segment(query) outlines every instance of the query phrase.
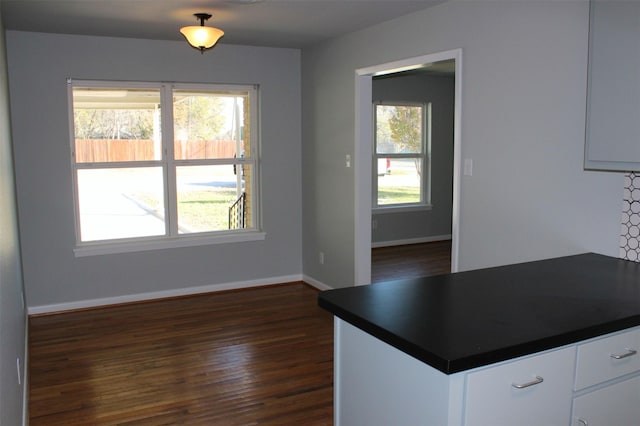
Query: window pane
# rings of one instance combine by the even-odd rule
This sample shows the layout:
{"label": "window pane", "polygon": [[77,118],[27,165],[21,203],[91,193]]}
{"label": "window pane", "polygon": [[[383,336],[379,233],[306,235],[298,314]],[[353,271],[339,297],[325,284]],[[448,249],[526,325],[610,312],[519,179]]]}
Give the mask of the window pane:
{"label": "window pane", "polygon": [[251,221],[248,217],[250,209],[249,203],[250,197],[244,197],[245,177],[249,177],[250,165],[230,165],[204,166],[185,166],[177,167],[178,217],[179,232],[183,234],[187,233],[208,232],[251,227]]}
{"label": "window pane", "polygon": [[382,174],[378,176],[378,192],[377,205],[382,206],[396,204],[405,204],[420,203],[422,200],[421,187],[420,183],[423,164],[422,160],[417,158],[409,159],[390,159],[390,174]]}
{"label": "window pane", "polygon": [[214,92],[199,92],[180,90],[175,90],[173,99],[174,117],[174,146],[175,158],[180,160],[246,157],[250,156],[248,128],[244,123],[249,123],[247,102],[248,96],[247,92],[234,94]]}
{"label": "window pane", "polygon": [[376,153],[380,154],[397,153],[422,153],[423,149],[423,106],[393,105],[376,105]]}
{"label": "window pane", "polygon": [[81,169],[77,171],[81,241],[109,240],[113,239],[165,235],[163,181],[161,167],[145,167],[143,168]]}
{"label": "window pane", "polygon": [[73,87],[73,103],[76,163],[103,162],[141,161],[157,160],[161,159],[160,136],[160,90],[148,89],[101,88],[89,88]]}

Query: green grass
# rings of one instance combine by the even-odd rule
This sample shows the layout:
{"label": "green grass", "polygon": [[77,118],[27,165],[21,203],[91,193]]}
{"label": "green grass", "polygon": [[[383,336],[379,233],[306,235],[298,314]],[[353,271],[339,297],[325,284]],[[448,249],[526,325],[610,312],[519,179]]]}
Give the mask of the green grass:
{"label": "green grass", "polygon": [[[179,227],[194,232],[203,232],[224,230],[228,229],[228,215],[229,207],[235,202],[237,198],[235,189],[219,188],[215,190],[187,191],[179,194],[178,209]],[[155,195],[148,193],[138,193],[130,195],[141,205],[161,216],[163,215],[163,208],[158,199]]]}
{"label": "green grass", "polygon": [[180,198],[178,204],[178,211],[179,225],[187,228],[193,231],[202,231],[223,230],[228,229],[228,214],[229,208],[237,199],[235,189],[219,189],[215,191],[191,191],[180,194]]}
{"label": "green grass", "polygon": [[416,187],[378,187],[378,205],[400,204],[411,203],[416,203],[420,201],[420,190]]}

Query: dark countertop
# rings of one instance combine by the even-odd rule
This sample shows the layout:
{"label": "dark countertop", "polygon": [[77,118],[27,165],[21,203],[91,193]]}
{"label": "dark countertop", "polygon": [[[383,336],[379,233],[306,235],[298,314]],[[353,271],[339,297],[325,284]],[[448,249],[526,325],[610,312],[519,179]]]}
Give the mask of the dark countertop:
{"label": "dark countertop", "polygon": [[445,373],[449,374],[557,347],[640,325],[640,264],[602,255],[590,253],[578,255],[430,277],[401,280],[320,292],[318,304],[338,317],[385,342]]}

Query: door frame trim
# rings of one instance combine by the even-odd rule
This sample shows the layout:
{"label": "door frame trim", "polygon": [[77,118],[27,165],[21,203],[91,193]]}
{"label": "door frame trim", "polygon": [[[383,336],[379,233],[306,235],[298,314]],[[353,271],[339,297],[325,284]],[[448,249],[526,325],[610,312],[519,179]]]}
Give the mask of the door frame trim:
{"label": "door frame trim", "polygon": [[460,182],[461,158],[461,142],[462,48],[435,53],[381,64],[355,70],[355,138],[354,153],[355,201],[354,236],[354,285],[362,285],[371,284],[371,256],[372,228],[371,224],[372,186],[371,180],[373,123],[372,109],[372,81],[373,77],[422,67],[427,64],[445,60],[455,60],[454,109],[454,138],[452,226],[451,272],[457,272],[459,263]]}

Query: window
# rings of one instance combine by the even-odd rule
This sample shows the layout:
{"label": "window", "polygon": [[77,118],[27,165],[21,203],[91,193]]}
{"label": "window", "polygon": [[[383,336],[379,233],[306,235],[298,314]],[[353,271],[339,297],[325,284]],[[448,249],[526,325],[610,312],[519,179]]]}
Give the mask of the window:
{"label": "window", "polygon": [[395,208],[427,207],[430,202],[429,178],[430,168],[430,147],[431,109],[430,104],[421,104],[400,103],[396,104],[375,104],[375,131],[373,155],[373,209]]}
{"label": "window", "polygon": [[121,83],[102,83],[82,81],[69,81],[72,114],[72,163],[74,179],[77,242],[79,246],[110,242],[125,243],[146,241],[181,240],[258,231],[256,89],[250,86],[239,86]]}

